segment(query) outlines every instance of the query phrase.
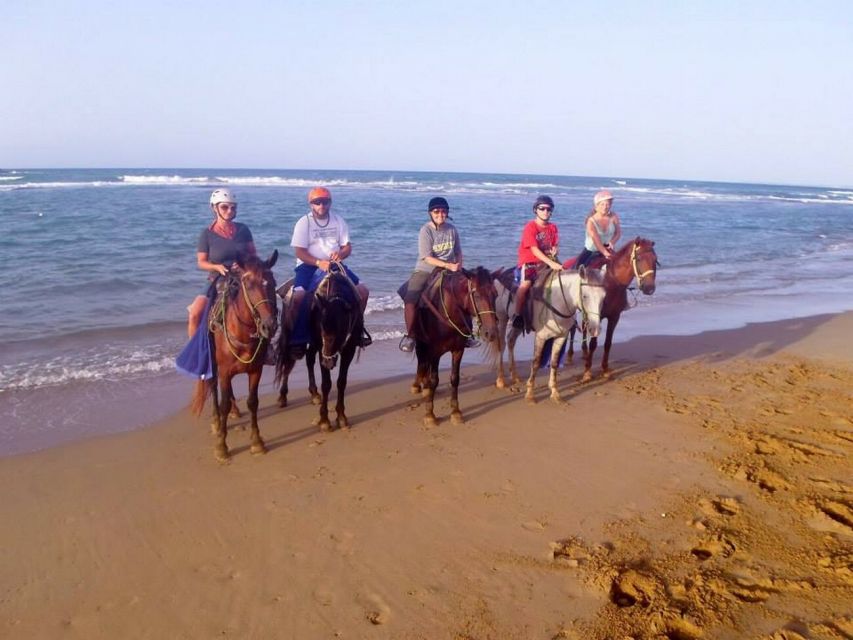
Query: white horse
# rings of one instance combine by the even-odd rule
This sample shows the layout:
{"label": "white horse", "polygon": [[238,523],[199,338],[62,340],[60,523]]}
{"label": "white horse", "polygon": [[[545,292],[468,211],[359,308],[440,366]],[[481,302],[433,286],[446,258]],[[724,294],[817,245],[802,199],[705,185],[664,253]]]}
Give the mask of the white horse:
{"label": "white horse", "polygon": [[[542,295],[532,300],[532,318],[535,341],[525,399],[529,402],[534,402],[535,378],[545,343],[553,338],[551,350],[549,385],[551,401],[560,402],[561,398],[557,386],[557,372],[560,352],[572,327],[576,324],[575,316],[577,311],[581,311],[582,321],[590,336],[597,336],[600,330],[600,313],[605,294],[603,273],[598,270],[582,268],[578,271],[565,271],[539,276],[546,278],[542,290]],[[504,343],[507,347],[509,367],[512,385],[520,382],[517,374],[514,355],[515,344],[521,332],[511,327],[507,330],[508,320],[514,307],[514,291],[508,286],[508,282],[498,277],[495,284],[497,292],[496,309],[498,324],[498,373],[495,386],[502,388],[506,387],[503,359]]]}

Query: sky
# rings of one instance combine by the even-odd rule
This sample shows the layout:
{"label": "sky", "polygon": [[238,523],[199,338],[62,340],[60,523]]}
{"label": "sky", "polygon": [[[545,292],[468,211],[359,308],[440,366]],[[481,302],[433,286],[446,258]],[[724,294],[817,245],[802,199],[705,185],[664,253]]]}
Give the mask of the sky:
{"label": "sky", "polygon": [[0,167],[255,168],[459,171],[702,180],[838,186],[853,185],[853,1],[715,1],[429,1],[199,1],[1,0],[5,19],[0,45]]}

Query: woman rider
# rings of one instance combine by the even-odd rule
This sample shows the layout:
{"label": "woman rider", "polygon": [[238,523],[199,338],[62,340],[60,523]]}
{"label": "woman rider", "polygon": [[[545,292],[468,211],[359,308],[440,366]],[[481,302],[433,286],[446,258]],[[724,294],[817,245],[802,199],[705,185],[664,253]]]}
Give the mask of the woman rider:
{"label": "woman rider", "polygon": [[239,258],[256,255],[256,251],[251,232],[246,225],[234,221],[237,214],[237,201],[235,196],[229,189],[215,189],[210,198],[210,206],[214,216],[213,222],[202,230],[197,243],[197,264],[199,269],[208,272],[208,277],[203,287],[191,304],[187,307],[189,315],[188,324],[188,336],[192,337],[197,329],[207,301],[207,295],[213,281],[220,276],[225,276],[235,261]]}
{"label": "woman rider", "polygon": [[602,190],[594,195],[594,207],[587,217],[585,225],[586,234],[583,251],[579,254],[575,262],[574,267],[586,266],[596,258],[601,257],[607,260],[611,259],[615,251],[616,244],[621,236],[621,226],[618,214],[611,209],[613,200],[612,194],[606,190]]}
{"label": "woman rider", "polygon": [[[447,221],[449,214],[449,204],[444,197],[433,197],[428,204],[428,214],[431,219],[420,228],[418,239],[418,260],[407,284],[404,298],[404,313],[407,333],[402,339],[399,346],[400,350],[407,352],[413,351],[415,346],[414,331],[417,304],[431,274],[435,268],[443,268],[454,273],[463,267],[463,257],[460,240],[455,226]],[[466,347],[476,347],[479,343],[471,337],[467,340]]]}

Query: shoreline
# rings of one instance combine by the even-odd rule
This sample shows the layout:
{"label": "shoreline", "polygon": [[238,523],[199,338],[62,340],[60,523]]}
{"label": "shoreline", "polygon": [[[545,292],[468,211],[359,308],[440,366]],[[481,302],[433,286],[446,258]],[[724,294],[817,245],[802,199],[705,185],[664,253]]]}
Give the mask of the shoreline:
{"label": "shoreline", "polygon": [[[0,458],[30,453],[106,435],[144,429],[175,416],[187,407],[194,383],[190,378],[171,371],[145,379],[81,381],[66,385],[24,390],[7,390],[0,397],[0,444]],[[614,338],[613,357],[618,360],[623,352],[628,357],[641,357],[656,350],[646,345],[665,340],[681,349],[695,338],[701,343],[723,333],[746,331],[750,335],[790,323],[819,323],[822,319],[845,315],[848,311],[754,323],[746,322],[735,328],[696,332],[645,334],[636,332],[653,329],[647,318],[634,326],[621,324]],[[367,348],[350,368],[349,383],[366,382],[381,382],[390,377],[414,377],[415,360],[397,350],[397,340],[382,340]],[[266,367],[261,383],[260,395],[264,404],[272,404],[271,396],[278,395],[273,382],[273,367]],[[291,397],[308,389],[303,360],[298,363],[291,377]],[[519,340],[518,351],[521,377],[527,375],[532,342],[530,335]],[[465,356],[461,370],[474,366],[479,375],[488,365],[482,348]],[[246,391],[246,376],[238,376],[233,380],[242,409]],[[575,376],[581,367],[580,356],[576,355],[571,367],[561,369],[560,377]],[[441,364],[444,381],[449,365],[449,356],[444,356]],[[603,336],[595,359],[598,364],[603,346]],[[649,315],[655,311],[651,306],[640,310]],[[330,398],[335,397],[334,386]]]}
{"label": "shoreline", "polygon": [[0,636],[52,638],[176,637],[504,638],[719,637],[771,637],[774,632],[833,639],[853,630],[849,609],[853,585],[846,553],[853,538],[849,460],[853,449],[853,353],[849,342],[853,312],[768,323],[692,336],[641,337],[613,346],[614,378],[581,385],[575,380],[580,364],[561,371],[560,388],[569,403],[559,406],[547,401],[546,376],[539,372],[536,405],[526,404],[519,392],[494,389],[494,373],[485,365],[463,367],[459,401],[467,423],[451,425],[444,375],[436,404],[440,425],[425,429],[418,398],[409,394],[409,374],[353,381],[346,408],[353,429],[322,434],[312,424],[318,410],[297,390],[288,409],[279,410],[270,395],[261,398],[260,425],[269,453],[251,457],[246,430],[230,431],[231,464],[215,463],[206,418],[192,419],[186,410],[146,428],[0,459],[7,527],[0,528],[0,553],[5,581],[0,607]]}

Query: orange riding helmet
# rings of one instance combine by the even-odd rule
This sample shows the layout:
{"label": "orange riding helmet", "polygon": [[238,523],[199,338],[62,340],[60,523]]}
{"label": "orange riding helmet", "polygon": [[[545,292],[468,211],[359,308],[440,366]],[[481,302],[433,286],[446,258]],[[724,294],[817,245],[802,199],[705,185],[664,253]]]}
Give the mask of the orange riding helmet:
{"label": "orange riding helmet", "polygon": [[331,200],[331,194],[329,190],[323,187],[315,187],[309,192],[308,197],[308,202],[310,203],[317,199],[323,198]]}

